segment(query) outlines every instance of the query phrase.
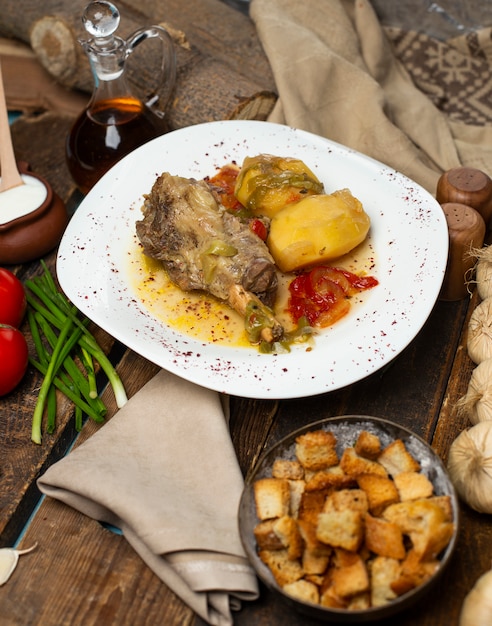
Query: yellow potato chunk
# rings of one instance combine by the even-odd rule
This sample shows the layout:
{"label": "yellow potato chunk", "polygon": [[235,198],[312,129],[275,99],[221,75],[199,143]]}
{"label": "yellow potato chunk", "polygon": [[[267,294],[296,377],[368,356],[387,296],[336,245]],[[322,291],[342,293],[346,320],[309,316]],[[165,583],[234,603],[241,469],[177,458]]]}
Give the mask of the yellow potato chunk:
{"label": "yellow potato chunk", "polygon": [[347,188],[333,193],[309,196],[280,210],[272,219],[267,243],[275,262],[282,271],[287,272],[331,261],[351,251],[365,239],[370,228],[370,219],[359,200],[353,196]]}
{"label": "yellow potato chunk", "polygon": [[324,189],[322,184],[311,170],[301,160],[288,157],[280,157],[267,154],[261,154],[254,157],[246,157],[239,172],[235,187],[235,195],[241,204],[252,211],[256,215],[272,217],[280,210],[290,203],[296,202],[309,195],[322,193]]}

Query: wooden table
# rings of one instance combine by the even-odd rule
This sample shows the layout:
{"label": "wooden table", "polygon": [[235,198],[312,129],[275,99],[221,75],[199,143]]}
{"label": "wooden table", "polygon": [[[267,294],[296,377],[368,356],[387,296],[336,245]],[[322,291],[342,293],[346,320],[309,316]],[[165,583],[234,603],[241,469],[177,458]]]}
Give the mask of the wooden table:
{"label": "wooden table", "polygon": [[[19,389],[0,400],[0,546],[39,546],[30,554],[23,557],[9,582],[0,589],[0,623],[10,626],[112,625],[204,625],[140,560],[125,539],[57,501],[41,499],[34,481],[47,467],[93,433],[97,427],[88,421],[79,436],[74,430],[71,403],[60,404],[57,433],[45,437],[41,447],[30,443],[31,417],[41,378],[30,367]],[[476,296],[459,302],[438,302],[424,327],[411,344],[389,366],[358,383],[335,392],[309,398],[278,401],[231,397],[231,435],[242,471],[245,475],[265,449],[294,428],[324,417],[351,414],[365,414],[387,418],[406,426],[426,439],[445,461],[451,442],[466,425],[453,411],[456,400],[465,392],[473,366],[466,353],[467,320],[476,303]],[[463,506],[456,554],[436,593],[398,619],[401,626],[452,626],[457,623],[462,600],[477,578],[491,566],[490,519]],[[45,175],[71,208],[74,189],[64,165],[63,142],[69,120],[46,115],[14,128],[14,143],[19,157],[29,160],[34,170]],[[245,605],[235,618],[237,626],[290,626],[317,624],[314,620],[298,617],[262,587],[260,600]],[[97,336],[116,365],[130,396],[136,393],[159,369],[96,328]],[[22,280],[40,273],[38,261],[12,268]],[[110,392],[101,390],[111,415],[116,411]],[[56,256],[55,250],[44,258],[53,270]]]}

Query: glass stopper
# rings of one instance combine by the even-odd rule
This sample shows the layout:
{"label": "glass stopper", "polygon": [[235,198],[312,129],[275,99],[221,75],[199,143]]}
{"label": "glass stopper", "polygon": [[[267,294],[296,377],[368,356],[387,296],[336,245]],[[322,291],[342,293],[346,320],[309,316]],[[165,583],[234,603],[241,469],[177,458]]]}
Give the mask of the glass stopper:
{"label": "glass stopper", "polygon": [[105,0],[96,0],[88,4],[84,12],[82,20],[86,31],[91,35],[97,38],[105,38],[109,37],[117,30],[120,20],[120,14],[115,5]]}

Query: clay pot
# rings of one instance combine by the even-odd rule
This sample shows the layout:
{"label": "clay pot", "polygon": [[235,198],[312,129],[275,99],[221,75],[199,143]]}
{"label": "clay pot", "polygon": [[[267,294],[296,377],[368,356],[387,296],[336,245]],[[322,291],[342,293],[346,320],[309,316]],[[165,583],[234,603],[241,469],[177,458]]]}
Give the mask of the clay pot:
{"label": "clay pot", "polygon": [[50,184],[40,175],[30,171],[28,165],[24,163],[18,163],[18,167],[21,174],[35,178],[42,182],[46,188],[47,194],[43,203],[37,208],[25,215],[5,223],[0,223],[0,264],[18,264],[38,259],[56,247],[60,241],[68,222],[68,216],[65,205],[61,199],[53,190]]}

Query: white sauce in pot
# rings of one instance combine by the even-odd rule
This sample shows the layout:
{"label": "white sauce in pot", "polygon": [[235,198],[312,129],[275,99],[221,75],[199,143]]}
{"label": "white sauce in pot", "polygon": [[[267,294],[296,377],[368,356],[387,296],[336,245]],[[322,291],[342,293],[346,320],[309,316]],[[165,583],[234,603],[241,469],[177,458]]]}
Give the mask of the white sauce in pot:
{"label": "white sauce in pot", "polygon": [[46,199],[48,192],[44,183],[35,177],[27,175],[21,175],[24,184],[4,191],[0,192],[0,224],[4,224],[28,214],[40,207]]}

